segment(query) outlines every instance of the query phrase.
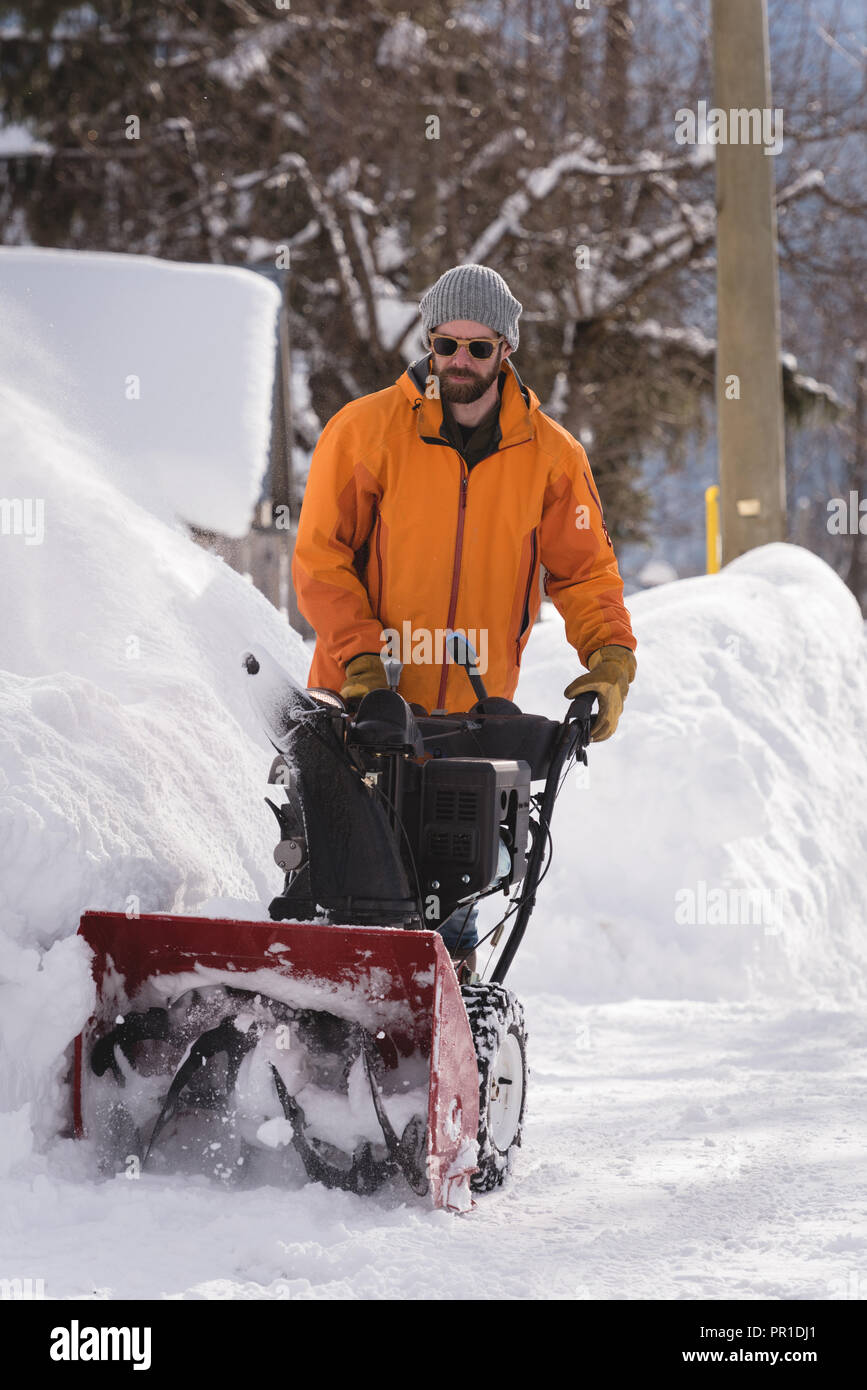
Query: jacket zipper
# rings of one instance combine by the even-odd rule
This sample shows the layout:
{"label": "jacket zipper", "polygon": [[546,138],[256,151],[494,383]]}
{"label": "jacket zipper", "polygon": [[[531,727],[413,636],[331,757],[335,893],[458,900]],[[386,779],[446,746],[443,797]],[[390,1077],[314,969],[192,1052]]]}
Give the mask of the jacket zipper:
{"label": "jacket zipper", "polygon": [[584,477],[588,486],[588,490],[601,516],[603,515],[601,504],[596,496],[588,474],[585,470]]}
{"label": "jacket zipper", "polygon": [[[455,618],[461,566],[462,543],[467,501],[468,473],[465,462],[461,456],[461,468],[462,472],[459,503],[458,519],[453,566],[453,572],[447,622],[447,628],[451,630]],[[444,708],[445,689],[448,676],[448,663],[443,663],[436,708],[440,709]]]}
{"label": "jacket zipper", "polygon": [[381,526],[381,515],[378,511],[375,535],[375,549],[377,561],[378,579],[378,589],[376,613],[378,620],[382,623],[382,616],[381,609],[382,605],[383,579],[382,560],[380,540]]}
{"label": "jacket zipper", "polygon": [[536,529],[531,532],[531,563],[526,588],[519,633],[516,642],[516,660],[520,665],[520,646],[521,638],[529,621],[529,605],[531,588],[536,567],[537,546]]}
{"label": "jacket zipper", "polygon": [[613,549],[611,538],[604,518],[604,514],[600,502],[596,496],[588,474],[585,470],[584,477],[588,486],[588,490],[592,499],[599,510],[602,530],[608,543],[609,547]]}

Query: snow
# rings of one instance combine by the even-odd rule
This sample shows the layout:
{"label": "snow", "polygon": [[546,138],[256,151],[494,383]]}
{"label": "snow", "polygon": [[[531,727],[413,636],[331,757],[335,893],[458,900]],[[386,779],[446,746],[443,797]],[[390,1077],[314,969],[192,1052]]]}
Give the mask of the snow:
{"label": "snow", "polygon": [[386,226],[381,229],[374,238],[373,248],[375,261],[381,274],[385,275],[391,271],[400,269],[406,260],[406,253],[397,228],[393,226]]}
{"label": "snow", "polygon": [[0,304],[6,329],[0,342],[0,380],[26,390],[41,382],[40,398],[51,403],[64,422],[86,434],[89,449],[102,450],[113,477],[126,493],[168,521],[177,517],[236,538],[246,534],[268,460],[279,290],[263,277],[242,269],[172,263],[141,256],[0,247]]}
{"label": "snow", "polygon": [[[56,1119],[63,1049],[91,1006],[85,957],[72,934],[85,905],[150,912],[175,906],[184,912],[212,897],[263,899],[273,885],[269,867],[272,816],[262,799],[270,760],[241,682],[240,655],[252,637],[267,645],[304,683],[308,662],[301,644],[272,607],[236,573],[122,492],[114,459],[56,416],[50,406],[0,381],[0,448],[8,497],[45,499],[45,532],[42,544],[27,545],[25,535],[0,534],[0,587],[5,599],[0,648],[0,972],[6,985],[0,1028],[0,1103],[5,1111],[32,1099],[38,1124]],[[53,398],[49,362],[41,397]]]}
{"label": "snow", "polygon": [[[411,328],[416,327],[420,338],[418,306],[393,295],[381,293],[374,297],[374,301],[380,343],[390,351],[401,350]],[[403,353],[408,363],[412,361],[419,355],[419,347],[414,340]]]}
{"label": "snow", "polygon": [[648,588],[673,581],[678,578],[676,569],[669,563],[663,560],[651,560],[645,564],[639,572],[638,579],[642,587]]}
{"label": "snow", "polygon": [[20,123],[0,124],[0,157],[19,157],[39,155],[49,155],[53,153],[53,147],[49,144],[36,138],[26,125]]}
{"label": "snow", "polygon": [[233,91],[240,91],[254,76],[268,74],[272,52],[287,42],[286,16],[263,25],[252,33],[239,39],[226,57],[211,60],[207,65],[208,75],[222,82]]}
{"label": "snow", "polygon": [[[551,978],[574,1000],[644,997],[746,999],[758,992],[836,1004],[863,999],[867,988],[867,941],[863,866],[867,858],[867,755],[863,735],[867,693],[867,657],[862,616],[852,595],[824,562],[795,546],[776,545],[748,553],[716,575],[667,584],[629,599],[639,638],[638,671],[619,736],[593,750],[587,776],[569,781],[558,804],[558,821],[574,828],[579,871],[569,850],[554,859],[544,931],[529,936],[514,969],[525,990],[543,989]],[[703,885],[726,892],[765,891],[780,905],[779,918],[755,926],[679,924],[674,916],[678,895]],[[527,688],[519,686],[518,702],[554,715],[570,659],[557,622],[536,631]]]}
{"label": "snow", "polygon": [[375,61],[380,66],[401,69],[419,61],[423,54],[427,41],[427,33],[424,27],[405,16],[400,16],[384,33],[378,46]]}
{"label": "snow", "polygon": [[[244,971],[244,988],[300,1008],[326,1007],[335,1016],[356,1021],[369,1031],[383,1026],[407,1028],[411,1022],[411,1011],[406,1001],[383,999],[379,992],[386,990],[390,978],[387,972],[374,968],[357,985],[331,984],[325,987],[321,981],[282,975],[268,969]],[[237,986],[237,973],[199,965],[194,971],[152,977],[146,994],[138,998],[139,1007],[148,1007],[179,998],[188,991],[219,985]],[[266,911],[259,914],[259,921],[268,916]]]}
{"label": "snow", "polygon": [[322,428],[322,424],[313,406],[310,388],[310,364],[308,354],[303,350],[293,346],[291,350],[291,377],[290,386],[293,421],[296,432],[300,434],[309,448],[310,453],[304,460],[304,477],[308,471],[310,458]]}
{"label": "snow", "polygon": [[[585,301],[579,317],[603,316],[619,304],[634,298],[640,286],[657,278],[667,267],[688,261],[695,250],[714,241],[716,223],[715,208],[710,202],[692,206],[677,197],[677,185],[668,178],[671,171],[689,169],[704,162],[691,151],[688,157],[666,160],[653,151],[641,151],[634,164],[610,165],[593,155],[596,148],[591,140],[579,140],[575,147],[555,157],[550,163],[522,174],[524,188],[505,196],[497,216],[478,234],[465,259],[479,263],[488,260],[505,235],[524,236],[523,222],[533,205],[545,201],[559,186],[562,179],[571,175],[600,179],[606,185],[614,178],[646,177],[647,181],[665,188],[678,204],[676,217],[647,236],[630,235],[618,258],[627,266],[635,264],[639,271],[632,278],[618,278],[594,257],[588,265],[581,268],[580,287]],[[791,196],[798,197],[805,189],[799,184]],[[578,236],[584,236],[584,225],[579,223]]]}
{"label": "snow", "polygon": [[[240,653],[261,643],[303,683],[309,652],[251,586],[135,497],[118,447],[93,438],[71,412],[50,357],[34,390],[0,358],[0,446],[8,495],[46,500],[43,543],[0,535],[0,583],[6,602],[0,641],[0,1235],[3,1277],[39,1275],[49,1298],[648,1298],[846,1298],[867,1247],[864,1189],[867,955],[864,896],[867,669],[863,620],[851,595],[826,564],[796,546],[765,546],[710,577],[671,582],[629,599],[639,643],[637,674],[620,728],[564,786],[554,817],[555,858],[510,981],[526,1003],[532,1071],[524,1141],[511,1182],[461,1219],[423,1205],[397,1186],[369,1199],[308,1184],[229,1191],[192,1176],[95,1181],[90,1146],[64,1138],[66,1049],[93,1004],[86,951],[73,934],[83,907],[195,913],[214,904],[256,917],[279,883],[264,787],[272,754],[247,703]],[[547,604],[526,650],[518,699],[524,708],[558,716],[577,662]],[[678,920],[678,893],[754,889],[780,894],[780,918],[755,924]],[[278,1148],[288,1139],[284,1119],[259,1107],[253,1119]]]}
{"label": "snow", "polygon": [[798,176],[791,184],[786,186],[779,196],[779,201],[787,201],[804,193],[824,187],[825,181],[824,172],[820,169],[810,169]]}
{"label": "snow", "polygon": [[[716,346],[715,341],[709,338],[694,326],[664,326],[654,319],[648,318],[635,325],[629,325],[628,330],[633,337],[640,338],[684,348],[695,353],[700,358],[708,358],[714,354]],[[785,353],[780,360],[785,360]]]}
{"label": "snow", "polygon": [[865,1030],[862,1014],[772,1006],[631,1001],[576,1011],[555,994],[528,1001],[532,1052],[531,1111],[515,1176],[507,1187],[487,1197],[464,1219],[398,1199],[361,1198],[309,1184],[296,1193],[267,1190],[224,1193],[195,1179],[90,1180],[80,1144],[61,1140],[5,1182],[2,1227],[5,1273],[44,1273],[47,1296],[309,1299],[544,1299],[851,1298],[859,1276],[864,1297],[865,1226],[863,1193]]}

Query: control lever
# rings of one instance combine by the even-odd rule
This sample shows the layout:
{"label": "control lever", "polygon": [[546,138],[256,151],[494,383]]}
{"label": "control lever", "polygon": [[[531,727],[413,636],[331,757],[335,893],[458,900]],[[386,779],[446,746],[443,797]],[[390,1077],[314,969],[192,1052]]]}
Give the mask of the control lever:
{"label": "control lever", "polygon": [[395,657],[387,657],[383,656],[381,658],[390,690],[397,690],[403,667],[403,663]]}
{"label": "control lever", "polygon": [[478,659],[475,651],[465,634],[447,628],[445,638],[446,650],[452,661],[463,667],[466,671],[478,701],[487,698],[487,692],[483,681],[478,671]]}

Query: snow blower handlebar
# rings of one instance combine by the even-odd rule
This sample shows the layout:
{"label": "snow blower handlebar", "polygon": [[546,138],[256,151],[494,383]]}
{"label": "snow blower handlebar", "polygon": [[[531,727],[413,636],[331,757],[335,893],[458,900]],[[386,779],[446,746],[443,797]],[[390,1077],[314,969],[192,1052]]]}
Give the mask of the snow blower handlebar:
{"label": "snow blower handlebar", "polygon": [[587,727],[578,731],[581,735],[580,742],[584,747],[590,740],[590,735],[594,721],[593,706],[597,699],[596,692],[589,690],[576,697],[572,700],[564,720],[564,724],[573,724],[579,721]]}
{"label": "snow blower handlebar", "polygon": [[562,773],[573,757],[587,764],[586,748],[590,741],[593,719],[593,706],[597,699],[595,692],[587,690],[572,701],[560,727],[550,760],[544,788],[538,804],[538,818],[534,831],[516,917],[491,978],[494,983],[503,983],[523,937],[535,904],[536,891],[541,877],[545,850],[549,837],[554,804],[559,790]]}
{"label": "snow blower handlebar", "polygon": [[[332,692],[299,691],[263,650],[245,657],[253,701],[278,752],[269,781],[283,784],[284,804],[268,800],[281,828],[275,859],[286,872],[285,888],[269,905],[273,920],[327,920],[340,923],[434,929],[455,910],[493,892],[517,889],[507,916],[513,921],[494,978],[502,981],[525,931],[543,872],[554,802],[567,764],[576,757],[586,761],[595,693],[587,690],[570,703],[562,722],[523,712],[509,700],[484,696],[466,713],[427,712],[408,704],[394,687],[369,692],[352,714]],[[459,646],[456,653],[470,679],[471,653]],[[533,781],[546,783],[541,794],[532,794]]]}

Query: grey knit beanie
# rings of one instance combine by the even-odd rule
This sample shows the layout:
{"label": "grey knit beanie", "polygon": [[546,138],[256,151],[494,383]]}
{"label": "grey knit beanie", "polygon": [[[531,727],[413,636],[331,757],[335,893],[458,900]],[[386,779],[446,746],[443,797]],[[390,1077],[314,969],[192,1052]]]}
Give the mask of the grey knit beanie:
{"label": "grey knit beanie", "polygon": [[427,346],[427,335],[443,323],[455,320],[469,320],[484,324],[503,336],[515,351],[519,342],[518,320],[523,307],[511,293],[504,279],[490,267],[473,263],[454,267],[446,271],[423,296],[419,306]]}

